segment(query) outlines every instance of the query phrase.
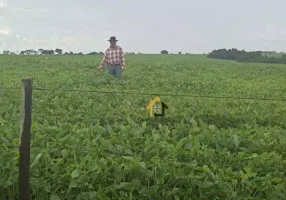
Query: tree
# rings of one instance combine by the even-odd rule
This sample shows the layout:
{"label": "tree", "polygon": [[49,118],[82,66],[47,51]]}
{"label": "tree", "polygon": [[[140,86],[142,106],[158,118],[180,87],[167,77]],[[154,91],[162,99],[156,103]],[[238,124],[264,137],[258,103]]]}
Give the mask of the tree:
{"label": "tree", "polygon": [[38,52],[42,54],[42,52],[45,50],[43,49],[38,49]]}
{"label": "tree", "polygon": [[38,52],[32,49],[28,49],[28,50],[23,51],[23,54],[28,55],[32,55],[30,54],[34,55],[32,54],[36,55]]}
{"label": "tree", "polygon": [[61,55],[63,50],[58,48],[54,51],[59,55]]}
{"label": "tree", "polygon": [[44,50],[43,49],[42,54],[47,55],[54,55],[54,50]]}
{"label": "tree", "polygon": [[87,54],[90,55],[96,55],[100,53],[95,52],[91,52]]}
{"label": "tree", "polygon": [[167,50],[163,50],[162,49],[161,54],[168,54],[168,51]]}

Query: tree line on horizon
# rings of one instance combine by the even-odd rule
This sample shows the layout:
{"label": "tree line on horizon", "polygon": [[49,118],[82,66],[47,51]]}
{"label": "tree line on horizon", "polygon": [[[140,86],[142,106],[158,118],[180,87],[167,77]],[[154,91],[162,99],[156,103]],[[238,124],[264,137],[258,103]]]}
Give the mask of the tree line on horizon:
{"label": "tree line on horizon", "polygon": [[[85,54],[81,52],[77,53],[71,52],[73,51],[63,53],[63,50],[58,48],[54,50],[37,49],[39,50],[30,49],[21,51],[16,53],[8,50],[4,51],[3,52],[4,55],[39,55],[102,55],[105,53],[101,52],[92,52]],[[170,53],[166,50],[163,50],[159,52],[162,54],[168,54]],[[125,52],[125,54],[135,54],[137,53],[131,52]],[[139,52],[138,52],[137,54],[144,54]],[[183,54],[180,52],[178,52],[178,54]],[[184,53],[188,55],[191,53]]]}
{"label": "tree line on horizon", "polygon": [[[58,48],[54,50],[38,49],[37,51],[33,49],[31,49],[20,51],[20,53],[17,53],[17,54],[22,55],[40,55],[38,54],[45,55],[85,55],[81,52],[77,53],[72,52],[72,51],[63,53],[63,50]],[[3,51],[3,54],[8,55],[16,55],[16,54],[16,53],[9,51]],[[91,52],[87,54],[86,55],[92,55],[103,54],[103,52]]]}
{"label": "tree line on horizon", "polygon": [[209,58],[218,59],[231,60],[239,62],[243,62],[262,63],[279,63],[286,64],[286,53],[280,52],[282,53],[278,53],[274,51],[250,51],[248,52],[244,50],[240,50],[233,48],[231,49],[222,49],[214,50],[206,56]]}
{"label": "tree line on horizon", "polygon": [[[282,53],[278,53],[274,51],[251,51],[239,50],[235,48],[229,49],[227,49],[223,48],[225,49],[220,49],[214,50],[208,54],[207,55],[208,58],[216,59],[231,60],[239,62],[265,63],[281,63],[286,64],[286,53],[280,52]],[[101,52],[92,52],[85,54],[81,52],[77,53],[71,52],[73,51],[63,53],[63,49],[58,48],[54,50],[38,49],[37,51],[32,49],[26,50],[24,50],[17,54],[21,55],[102,55],[105,53]],[[8,55],[16,55],[16,54],[16,53],[9,51],[3,51],[3,54]],[[166,50],[162,50],[161,49],[160,54],[171,54]],[[125,54],[136,54],[133,52],[125,52]],[[179,54],[183,54],[180,52],[176,53]],[[144,54],[139,52],[138,52],[138,54]],[[184,53],[188,55],[191,53]]]}

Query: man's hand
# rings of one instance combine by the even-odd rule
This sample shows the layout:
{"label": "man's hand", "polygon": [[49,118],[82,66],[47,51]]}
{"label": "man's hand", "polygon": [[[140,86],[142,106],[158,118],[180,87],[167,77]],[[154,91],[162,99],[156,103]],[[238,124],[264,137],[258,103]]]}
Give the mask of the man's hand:
{"label": "man's hand", "polygon": [[124,69],[124,66],[121,66],[121,70],[123,73]]}
{"label": "man's hand", "polygon": [[103,69],[102,68],[100,65],[97,69],[97,72],[99,72]]}

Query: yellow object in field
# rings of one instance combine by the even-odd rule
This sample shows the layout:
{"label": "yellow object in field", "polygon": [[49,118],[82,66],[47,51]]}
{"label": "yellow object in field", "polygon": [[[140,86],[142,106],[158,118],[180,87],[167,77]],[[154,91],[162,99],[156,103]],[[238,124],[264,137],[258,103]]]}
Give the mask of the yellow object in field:
{"label": "yellow object in field", "polygon": [[153,116],[153,105],[156,103],[160,103],[160,99],[158,96],[156,97],[152,100],[150,100],[150,102],[146,108],[149,109],[149,114],[152,118]]}

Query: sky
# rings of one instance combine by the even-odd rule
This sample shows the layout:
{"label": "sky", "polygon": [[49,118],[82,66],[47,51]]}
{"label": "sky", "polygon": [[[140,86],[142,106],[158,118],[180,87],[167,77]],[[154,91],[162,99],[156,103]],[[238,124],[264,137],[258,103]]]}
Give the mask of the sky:
{"label": "sky", "polygon": [[286,14],[285,10],[286,0],[241,0],[237,1],[223,0],[140,0],[50,0],[46,1],[32,0],[0,0],[0,51],[9,50],[14,52],[29,49],[54,49],[59,48],[66,52],[81,52],[85,53],[105,51],[109,44],[107,40],[112,36],[116,36],[118,40],[118,45],[122,47],[125,52],[157,53],[165,49],[172,53],[208,53],[215,49],[226,48],[235,48],[253,51],[258,50],[286,52]]}

